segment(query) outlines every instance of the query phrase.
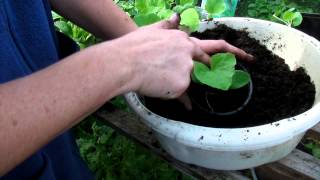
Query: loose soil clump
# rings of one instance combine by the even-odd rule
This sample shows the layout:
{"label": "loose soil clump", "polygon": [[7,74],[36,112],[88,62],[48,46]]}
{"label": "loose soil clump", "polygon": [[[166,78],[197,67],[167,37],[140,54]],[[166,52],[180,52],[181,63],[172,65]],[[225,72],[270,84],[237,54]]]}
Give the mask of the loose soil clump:
{"label": "loose soil clump", "polygon": [[[244,30],[235,30],[223,25],[218,25],[215,29],[206,31],[202,33],[195,33],[191,35],[200,39],[222,39],[237,47],[238,47],[253,55],[256,59],[254,63],[240,62],[247,70],[250,73],[253,85],[253,90],[251,99],[245,108],[238,113],[232,115],[226,116],[213,115],[203,111],[195,106],[192,111],[187,111],[181,103],[176,100],[162,100],[148,97],[144,97],[144,102],[147,108],[155,113],[164,117],[197,125],[211,127],[222,127],[226,128],[241,127],[247,127],[271,123],[281,119],[294,116],[304,112],[312,107],[315,97],[315,87],[310,78],[302,67],[295,70],[291,71],[283,59],[274,54],[256,40],[250,37],[248,33]],[[232,102],[234,99],[226,98],[220,101]],[[194,85],[192,83],[190,87]]]}

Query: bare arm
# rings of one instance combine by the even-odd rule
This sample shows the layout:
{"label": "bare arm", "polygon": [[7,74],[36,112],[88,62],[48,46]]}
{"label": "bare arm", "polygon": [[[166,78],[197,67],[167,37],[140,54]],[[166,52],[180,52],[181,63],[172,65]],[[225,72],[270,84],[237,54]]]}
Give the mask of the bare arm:
{"label": "bare arm", "polygon": [[[192,58],[204,59],[204,53],[188,39],[186,34],[177,30],[160,29],[159,25],[142,28],[121,38],[93,46],[66,58],[51,66],[26,77],[9,82],[0,85],[0,177],[24,160],[57,136],[77,123],[84,117],[95,110],[106,101],[112,97],[133,90],[151,96],[173,98],[181,94],[189,84],[190,79],[189,74],[192,67]],[[182,43],[177,44],[172,42],[173,38]],[[176,51],[180,53],[172,53]]]}
{"label": "bare arm", "polygon": [[[103,58],[103,49],[110,49],[108,44],[88,49],[65,59],[60,62],[33,75],[0,85],[0,136],[1,140],[0,145],[1,149],[0,154],[0,176],[36,151],[55,137],[74,125],[83,117],[87,114],[93,111],[100,105],[113,96],[120,94],[132,88],[128,82],[128,76],[131,72],[130,66],[120,68],[121,64],[111,60],[116,58],[116,53],[109,53],[107,59]],[[118,69],[116,72],[112,69]]]}
{"label": "bare arm", "polygon": [[[227,50],[225,42],[206,41],[202,42],[188,37],[186,33],[174,29],[178,24],[174,19],[169,22],[163,22],[139,29],[120,38],[93,46],[68,57],[53,65],[31,75],[0,85],[0,177],[20,163],[54,138],[77,123],[84,117],[95,110],[105,102],[114,96],[130,91],[136,91],[142,94],[154,97],[173,98],[180,96],[190,84],[190,73],[193,67],[193,58],[206,62],[210,61],[209,57],[202,49],[209,53],[218,49],[222,51]],[[247,56],[244,52],[238,49],[236,53],[240,56]]]}
{"label": "bare arm", "polygon": [[133,21],[121,9],[117,7],[112,0],[57,0],[50,0],[51,3],[54,10],[63,16],[69,19],[80,26],[99,37],[105,39],[110,39],[118,37],[123,35],[138,28]]}

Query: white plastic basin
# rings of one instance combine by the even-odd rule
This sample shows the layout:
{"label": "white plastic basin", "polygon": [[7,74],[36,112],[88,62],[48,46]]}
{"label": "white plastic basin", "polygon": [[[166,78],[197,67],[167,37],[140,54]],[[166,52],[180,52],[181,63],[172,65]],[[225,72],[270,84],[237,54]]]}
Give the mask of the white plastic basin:
{"label": "white plastic basin", "polygon": [[[143,122],[153,129],[161,145],[166,151],[177,159],[187,163],[198,165],[203,167],[221,170],[239,170],[258,166],[263,164],[281,159],[290,153],[297,145],[307,130],[317,124],[320,120],[320,88],[320,42],[313,38],[301,32],[283,25],[261,20],[246,18],[220,18],[215,21],[224,24],[235,29],[241,29],[245,28],[250,32],[250,36],[258,40],[272,50],[274,43],[281,44],[283,48],[275,48],[273,52],[286,60],[286,63],[293,69],[300,66],[304,67],[314,83],[316,87],[316,97],[314,106],[309,110],[301,114],[269,124],[245,128],[218,128],[204,127],[185,123],[161,117],[149,111],[141,102],[136,94],[132,92],[125,95],[127,101],[130,107],[142,118]],[[208,28],[213,28],[216,26],[214,22],[201,22],[200,33]],[[261,41],[267,39],[269,41]]]}

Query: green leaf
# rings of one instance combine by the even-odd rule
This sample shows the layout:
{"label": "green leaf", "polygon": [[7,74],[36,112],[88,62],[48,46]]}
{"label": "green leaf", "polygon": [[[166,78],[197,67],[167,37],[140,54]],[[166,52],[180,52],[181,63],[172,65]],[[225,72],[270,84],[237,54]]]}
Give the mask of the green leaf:
{"label": "green leaf", "polygon": [[292,25],[294,26],[298,26],[302,23],[303,19],[303,18],[300,12],[295,12],[293,16]]}
{"label": "green leaf", "polygon": [[147,0],[135,0],[135,6],[137,9],[139,13],[147,13],[149,11],[150,5],[149,1]]}
{"label": "green leaf", "polygon": [[136,0],[135,2],[135,6],[137,9],[140,15],[143,14],[157,13],[158,12],[161,10],[166,8],[166,4],[165,0]]}
{"label": "green leaf", "polygon": [[194,7],[192,4],[186,4],[184,5],[178,5],[173,8],[173,11],[179,13],[180,14],[187,9]]}
{"label": "green leaf", "polygon": [[188,4],[195,5],[196,4],[195,0],[180,0],[179,5],[184,5]]}
{"label": "green leaf", "polygon": [[282,19],[287,22],[291,22],[293,18],[294,14],[292,11],[287,10],[287,11],[284,12],[282,16]]}
{"label": "green leaf", "polygon": [[183,13],[179,16],[181,17],[180,25],[188,27],[191,32],[197,31],[200,23],[200,18],[198,13],[195,8],[190,8],[186,10],[182,12]]}
{"label": "green leaf", "polygon": [[197,83],[204,84],[217,89],[224,90],[240,88],[247,84],[250,80],[250,75],[246,72],[239,70],[235,70],[236,60],[235,56],[230,53],[219,53],[212,56],[211,59],[210,68],[207,66],[199,62],[194,61],[194,67],[192,75],[192,80]]}
{"label": "green leaf", "polygon": [[234,72],[234,67],[236,63],[236,61],[234,55],[230,53],[220,53],[213,55],[211,58],[211,69],[209,69],[206,65],[199,63],[195,63],[194,70],[194,74],[197,80],[198,80],[202,83],[214,88],[216,88],[222,90],[228,90],[230,87],[232,83],[232,79],[235,71]]}
{"label": "green leaf", "polygon": [[283,13],[282,18],[282,19],[290,25],[297,26],[299,26],[302,22],[303,18],[300,12],[294,12],[295,10],[296,9],[292,8],[288,10]]}
{"label": "green leaf", "polygon": [[316,157],[320,159],[320,147],[316,146],[318,147],[313,148],[312,150],[312,154]]}
{"label": "green leaf", "polygon": [[250,79],[250,77],[249,73],[245,72],[246,71],[236,70],[234,75],[233,76],[232,83],[230,87],[230,89],[237,89],[242,87],[249,83]]}
{"label": "green leaf", "polygon": [[140,26],[148,25],[159,21],[162,19],[157,15],[153,13],[152,14],[142,15],[138,15],[134,17],[134,20],[137,25]]}
{"label": "green leaf", "polygon": [[166,8],[166,4],[165,0],[150,0],[151,4],[150,2],[151,6],[162,8]]}
{"label": "green leaf", "polygon": [[314,144],[312,143],[308,143],[304,145],[305,147],[309,149],[313,149],[314,148]]}
{"label": "green leaf", "polygon": [[173,14],[175,12],[169,9],[161,9],[163,10],[159,11],[158,16],[162,19],[167,19],[171,17]]}
{"label": "green leaf", "polygon": [[67,22],[63,21],[57,21],[54,23],[57,29],[61,32],[67,35],[71,35],[72,33],[72,29],[71,27]]}
{"label": "green leaf", "polygon": [[218,15],[224,12],[226,8],[226,5],[224,0],[207,0],[206,4],[205,5],[205,9],[209,14]]}
{"label": "green leaf", "polygon": [[62,17],[58,14],[53,11],[52,11],[51,15],[52,13],[52,17],[54,21],[63,19],[63,17]]}

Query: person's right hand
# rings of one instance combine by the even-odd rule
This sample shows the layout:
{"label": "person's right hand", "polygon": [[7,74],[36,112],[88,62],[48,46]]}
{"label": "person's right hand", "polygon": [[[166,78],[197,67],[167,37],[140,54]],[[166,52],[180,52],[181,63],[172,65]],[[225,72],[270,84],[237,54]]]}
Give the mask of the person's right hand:
{"label": "person's right hand", "polygon": [[216,40],[208,40],[204,41],[194,38],[190,38],[187,33],[177,30],[179,22],[178,16],[173,16],[170,20],[161,22],[148,26],[146,26],[124,36],[115,40],[113,44],[117,47],[122,48],[119,52],[119,58],[124,61],[122,65],[132,67],[132,90],[147,96],[165,98],[177,98],[188,88],[190,81],[190,77],[193,67],[193,59],[204,62],[204,63],[208,64],[210,60],[209,54],[222,51],[229,51],[242,58],[251,58],[244,51],[232,46],[224,41]]}
{"label": "person's right hand", "polygon": [[122,51],[119,53],[120,59],[126,59],[123,66],[129,66],[133,67],[132,75],[132,79],[134,86],[133,90],[147,96],[165,98],[174,98],[180,96],[187,88],[190,82],[190,76],[193,66],[193,58],[208,63],[209,61],[209,56],[197,45],[191,40],[185,32],[177,30],[179,20],[176,16],[167,21],[164,21],[148,26],[141,28],[114,41],[117,47],[121,47]]}

